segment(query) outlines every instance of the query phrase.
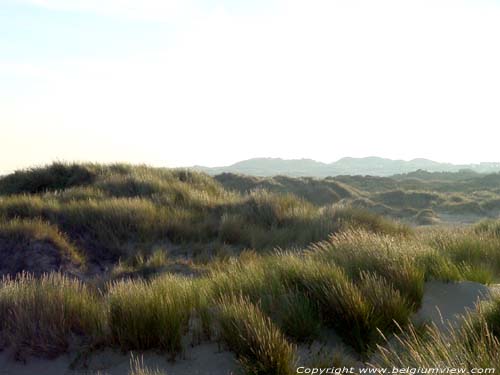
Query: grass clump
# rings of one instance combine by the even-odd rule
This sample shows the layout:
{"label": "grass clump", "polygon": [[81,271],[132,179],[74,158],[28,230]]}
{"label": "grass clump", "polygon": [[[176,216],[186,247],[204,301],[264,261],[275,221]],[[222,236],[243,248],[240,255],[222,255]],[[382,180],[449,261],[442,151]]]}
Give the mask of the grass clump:
{"label": "grass clump", "polygon": [[212,271],[209,281],[212,294],[216,298],[221,298],[228,295],[242,295],[251,300],[251,302],[259,304],[269,312],[277,296],[283,295],[286,291],[273,269],[268,267],[268,257],[263,257],[247,258],[229,263],[217,265]]}
{"label": "grass clump", "polygon": [[498,338],[500,339],[500,296],[497,292],[493,299],[487,302],[483,302],[480,306],[481,317],[484,319],[492,333]]}
{"label": "grass clump", "polygon": [[18,356],[32,355],[52,358],[68,350],[72,337],[77,336],[88,342],[94,342],[103,338],[105,327],[105,314],[101,297],[86,286],[81,282],[56,273],[42,277],[38,279],[26,274],[19,275],[15,278],[4,278],[0,285],[0,335],[5,342],[12,347]]}
{"label": "grass clump", "polygon": [[319,318],[318,306],[306,296],[298,291],[290,292],[282,296],[277,314],[277,319],[281,329],[287,336],[297,342],[311,342],[319,336],[321,325]]}
{"label": "grass clump", "polygon": [[50,165],[43,167],[17,171],[0,179],[0,194],[17,194],[26,193],[30,194],[56,190],[62,190],[73,186],[90,184],[94,181],[97,175],[96,171],[97,165],[87,164],[65,163],[56,162]]}
{"label": "grass clump", "polygon": [[424,271],[419,268],[416,260],[416,256],[425,252],[426,248],[411,239],[367,232],[362,230],[350,230],[331,236],[329,240],[315,244],[310,247],[311,256],[320,261],[338,265],[347,271],[347,274],[355,280],[359,280],[363,271],[374,273],[384,278],[406,298],[416,308],[420,306],[423,295],[424,282],[425,278]]}
{"label": "grass clump", "polygon": [[475,233],[479,234],[483,234],[496,238],[500,238],[500,220],[496,220],[488,219],[489,220],[484,220],[475,225],[474,228]]}
{"label": "grass clump", "polygon": [[173,358],[183,351],[181,339],[187,328],[192,308],[195,304],[192,280],[185,278],[177,277],[169,275],[147,282],[140,280],[115,282],[110,285],[108,293],[109,307],[109,322],[111,333],[111,341],[119,346],[124,350],[139,350],[158,349],[166,351]]}
{"label": "grass clump", "polygon": [[335,328],[339,335],[347,342],[360,351],[366,350],[375,327],[371,326],[371,307],[364,298],[361,292],[348,278],[344,271],[337,266],[295,256],[283,256],[274,265],[278,270],[284,283],[291,289],[298,290],[306,295],[311,301],[315,301],[319,310],[321,319],[325,324]]}
{"label": "grass clump", "polygon": [[457,230],[445,230],[433,231],[423,238],[428,244],[440,254],[448,259],[460,269],[462,270],[462,278],[465,279],[487,283],[500,273],[500,241],[496,237],[492,237],[467,229],[459,229]]}
{"label": "grass clump", "polygon": [[230,349],[235,352],[245,370],[248,374],[277,375],[289,375],[294,373],[295,349],[286,339],[277,326],[254,304],[242,297],[227,296],[220,300],[218,311],[218,318],[221,339],[227,344]]}
{"label": "grass clump", "polygon": [[139,358],[132,355],[130,361],[130,370],[129,375],[166,375],[168,374],[164,372],[157,369],[156,370],[152,370],[145,366],[144,361],[142,357],[139,359]]}
{"label": "grass clump", "polygon": [[493,334],[490,327],[483,317],[476,318],[469,316],[464,319],[460,327],[451,327],[445,332],[440,331],[435,325],[427,328],[423,333],[411,326],[406,332],[398,335],[395,345],[389,344],[385,347],[379,347],[378,359],[374,363],[375,367],[422,368],[432,369],[444,366],[451,368],[464,368],[469,372],[474,369],[483,368],[491,368],[496,369],[500,368],[500,344],[497,337]]}
{"label": "grass clump", "polygon": [[363,271],[360,276],[360,281],[358,285],[362,293],[365,298],[373,308],[372,318],[372,325],[382,332],[393,332],[400,324],[404,325],[408,322],[413,312],[413,306],[408,300],[383,277],[379,275]]}
{"label": "grass clump", "polygon": [[111,276],[112,279],[127,278],[125,277],[134,278],[140,277],[146,279],[150,278],[159,273],[168,266],[170,262],[164,249],[159,248],[155,250],[149,255],[139,251],[138,254],[130,257],[123,261],[120,260],[116,266],[112,269]]}
{"label": "grass clump", "polygon": [[346,206],[332,206],[324,208],[325,214],[328,217],[334,218],[339,224],[338,232],[353,229],[363,230],[379,234],[383,234],[397,236],[410,236],[412,232],[411,228],[407,225],[394,221],[377,214],[364,209]]}

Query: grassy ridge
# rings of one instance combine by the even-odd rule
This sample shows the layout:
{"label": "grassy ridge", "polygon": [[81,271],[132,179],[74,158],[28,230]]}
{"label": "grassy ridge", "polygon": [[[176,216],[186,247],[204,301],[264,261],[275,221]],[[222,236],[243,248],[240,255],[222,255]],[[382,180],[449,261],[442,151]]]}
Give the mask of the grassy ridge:
{"label": "grassy ridge", "polygon": [[111,262],[134,255],[138,248],[150,249],[156,244],[164,242],[185,243],[201,242],[206,243],[213,241],[243,247],[270,249],[274,247],[305,246],[311,242],[327,238],[330,233],[338,231],[349,225],[359,226],[379,232],[409,232],[409,229],[364,211],[343,207],[320,209],[309,202],[292,194],[281,194],[260,190],[242,194],[226,190],[214,179],[203,174],[179,170],[156,169],[143,166],[115,165],[106,166],[94,165],[55,164],[48,167],[15,173],[0,179],[0,224],[20,219],[46,222],[78,246],[90,262]]}

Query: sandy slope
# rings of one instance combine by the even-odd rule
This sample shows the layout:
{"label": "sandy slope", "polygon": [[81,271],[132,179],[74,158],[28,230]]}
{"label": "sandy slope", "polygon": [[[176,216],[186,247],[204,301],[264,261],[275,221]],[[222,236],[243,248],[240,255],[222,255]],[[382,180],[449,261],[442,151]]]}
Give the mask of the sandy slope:
{"label": "sandy slope", "polygon": [[464,314],[469,310],[474,310],[476,303],[480,300],[484,300],[490,298],[491,293],[489,288],[482,284],[468,281],[453,283],[448,283],[436,281],[426,283],[425,288],[424,296],[421,307],[415,316],[414,321],[418,323],[426,321],[435,323],[439,328],[444,329],[448,325],[447,321],[454,325],[459,320],[460,316]]}

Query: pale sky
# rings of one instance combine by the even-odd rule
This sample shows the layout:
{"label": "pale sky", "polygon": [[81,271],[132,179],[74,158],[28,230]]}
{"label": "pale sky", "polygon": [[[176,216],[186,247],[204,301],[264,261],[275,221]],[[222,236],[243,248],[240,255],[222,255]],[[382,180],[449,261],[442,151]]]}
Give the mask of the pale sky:
{"label": "pale sky", "polygon": [[0,0],[0,173],[56,160],[147,163],[160,166],[225,165],[253,157],[310,158],[328,163],[345,156],[379,156],[406,160],[418,157],[457,163],[500,160],[500,0],[206,0]]}

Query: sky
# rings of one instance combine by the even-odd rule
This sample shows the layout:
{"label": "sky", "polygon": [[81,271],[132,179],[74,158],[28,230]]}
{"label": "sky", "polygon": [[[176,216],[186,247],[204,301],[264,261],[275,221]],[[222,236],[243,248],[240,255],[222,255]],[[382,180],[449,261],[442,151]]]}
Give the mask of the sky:
{"label": "sky", "polygon": [[379,156],[407,160],[421,157],[458,164],[500,160],[500,0],[120,0],[0,0],[0,173],[56,161],[132,162],[171,167],[196,165],[219,166],[254,157],[310,158],[327,163],[343,157]]}

